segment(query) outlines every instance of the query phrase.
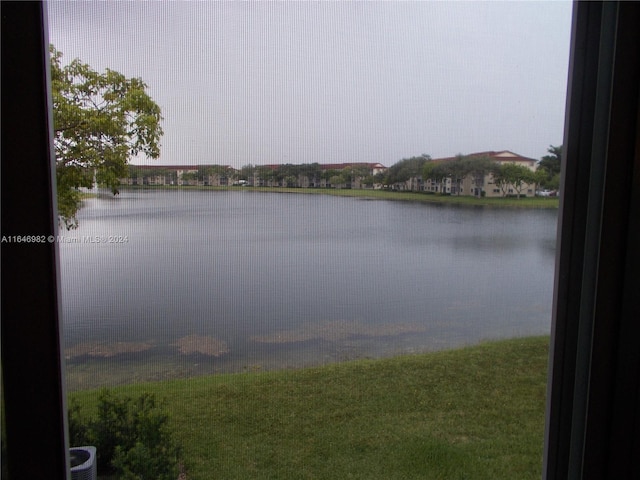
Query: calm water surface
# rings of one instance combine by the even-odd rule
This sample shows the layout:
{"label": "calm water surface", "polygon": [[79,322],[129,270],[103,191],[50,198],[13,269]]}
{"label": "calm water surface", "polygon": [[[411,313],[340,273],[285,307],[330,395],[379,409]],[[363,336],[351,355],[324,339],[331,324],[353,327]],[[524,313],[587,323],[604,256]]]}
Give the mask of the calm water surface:
{"label": "calm water surface", "polygon": [[[246,189],[235,191],[124,191],[116,198],[106,195],[87,200],[79,215],[80,229],[64,233],[71,243],[61,243],[64,324],[67,353],[67,374],[71,388],[221,372],[298,367],[364,357],[376,357],[460,346],[484,340],[549,333],[550,327],[556,224],[556,210],[528,210],[420,204],[311,195],[259,193]],[[103,243],[110,238],[123,243]]]}

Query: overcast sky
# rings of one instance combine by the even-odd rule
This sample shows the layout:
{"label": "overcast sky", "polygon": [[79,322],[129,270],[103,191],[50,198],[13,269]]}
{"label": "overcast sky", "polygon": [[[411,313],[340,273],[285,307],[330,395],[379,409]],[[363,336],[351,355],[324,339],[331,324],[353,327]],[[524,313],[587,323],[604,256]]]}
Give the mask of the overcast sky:
{"label": "overcast sky", "polygon": [[433,158],[491,150],[508,150],[537,159],[546,154],[547,146],[562,144],[571,19],[571,2],[87,2],[49,1],[49,39],[63,54],[65,63],[76,57],[100,71],[110,68],[131,77],[142,77],[164,115],[161,155],[158,160],[135,163],[182,164],[223,164],[239,167],[245,164],[379,162],[389,166],[404,158],[429,153]]}

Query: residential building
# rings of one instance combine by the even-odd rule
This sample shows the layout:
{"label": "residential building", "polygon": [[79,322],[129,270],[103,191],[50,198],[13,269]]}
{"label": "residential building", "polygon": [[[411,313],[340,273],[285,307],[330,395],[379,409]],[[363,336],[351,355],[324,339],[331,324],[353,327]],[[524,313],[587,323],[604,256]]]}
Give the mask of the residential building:
{"label": "residential building", "polygon": [[234,176],[236,172],[234,168],[229,166],[195,165],[130,165],[130,176],[119,179],[122,185],[174,185],[197,186],[226,186],[231,184],[230,178]]}
{"label": "residential building", "polygon": [[[469,174],[458,180],[448,177],[440,179],[426,179],[421,188],[415,188],[415,190],[466,196],[487,197],[499,197],[517,195],[531,197],[535,196],[535,183],[524,183],[518,186],[510,184],[500,185],[496,183],[493,173],[486,171]],[[462,157],[466,159],[488,159],[500,165],[509,164],[519,165],[535,172],[538,160],[522,156],[516,153],[506,150],[504,151],[488,151],[469,154]],[[460,156],[435,159],[431,160],[434,164],[439,164],[456,161]],[[409,179],[412,186],[420,187],[420,179]]]}

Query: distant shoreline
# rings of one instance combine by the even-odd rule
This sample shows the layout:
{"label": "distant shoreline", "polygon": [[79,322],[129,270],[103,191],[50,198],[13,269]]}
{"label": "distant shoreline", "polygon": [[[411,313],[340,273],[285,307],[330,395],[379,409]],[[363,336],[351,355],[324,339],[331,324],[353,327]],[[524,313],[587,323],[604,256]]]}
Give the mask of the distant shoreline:
{"label": "distant shoreline", "polygon": [[417,192],[403,192],[384,190],[305,188],[259,187],[246,187],[238,186],[224,187],[202,186],[170,186],[166,185],[150,186],[132,186],[126,185],[120,187],[120,191],[131,190],[165,190],[198,191],[244,191],[251,192],[274,193],[311,194],[371,199],[376,200],[406,201],[410,202],[492,207],[558,209],[560,199],[552,197],[498,198],[480,198],[469,196],[456,196]]}

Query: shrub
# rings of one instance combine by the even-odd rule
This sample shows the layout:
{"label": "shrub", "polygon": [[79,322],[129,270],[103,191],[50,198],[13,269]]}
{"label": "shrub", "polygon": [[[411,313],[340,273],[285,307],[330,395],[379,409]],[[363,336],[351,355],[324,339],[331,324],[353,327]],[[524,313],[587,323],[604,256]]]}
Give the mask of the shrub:
{"label": "shrub", "polygon": [[85,422],[83,422],[80,411],[80,406],[76,401],[72,400],[69,407],[68,422],[68,427],[70,442],[70,446],[80,446],[89,445],[90,443],[88,428]]}
{"label": "shrub", "polygon": [[152,394],[146,393],[135,399],[128,397],[115,397],[109,390],[103,390],[98,397],[98,413],[96,419],[90,419],[85,426],[79,416],[79,408],[74,404],[69,412],[70,437],[72,445],[91,444],[97,447],[97,465],[99,473],[117,473],[119,478],[130,480],[175,480],[178,475],[178,466],[179,448],[172,438],[167,424],[168,416]]}
{"label": "shrub", "polygon": [[140,442],[136,442],[134,446],[128,450],[126,450],[119,446],[116,449],[112,464],[119,473],[119,478],[123,480],[175,480],[178,476],[177,452],[173,451],[167,451],[166,446],[158,445],[151,447]]}

